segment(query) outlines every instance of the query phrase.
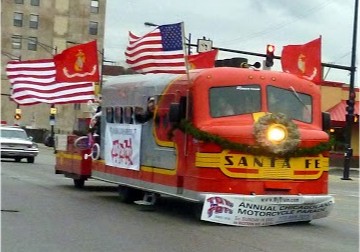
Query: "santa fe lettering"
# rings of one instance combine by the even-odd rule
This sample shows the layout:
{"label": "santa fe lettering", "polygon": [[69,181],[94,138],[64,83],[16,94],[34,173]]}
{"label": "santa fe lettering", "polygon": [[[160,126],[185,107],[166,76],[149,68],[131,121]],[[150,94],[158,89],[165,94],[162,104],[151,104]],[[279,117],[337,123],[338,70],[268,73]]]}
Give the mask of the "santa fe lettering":
{"label": "santa fe lettering", "polygon": [[305,159],[305,168],[321,168],[320,165],[320,160],[318,159]]}
{"label": "santa fe lettering", "polygon": [[225,161],[224,165],[227,166],[245,167],[249,167],[249,163],[250,164],[255,168],[257,167],[261,168],[265,166],[266,167],[270,167],[274,168],[276,167],[287,168],[291,168],[290,159],[288,158],[282,159],[274,157],[270,158],[249,157],[237,155],[231,156],[230,155],[224,157]]}

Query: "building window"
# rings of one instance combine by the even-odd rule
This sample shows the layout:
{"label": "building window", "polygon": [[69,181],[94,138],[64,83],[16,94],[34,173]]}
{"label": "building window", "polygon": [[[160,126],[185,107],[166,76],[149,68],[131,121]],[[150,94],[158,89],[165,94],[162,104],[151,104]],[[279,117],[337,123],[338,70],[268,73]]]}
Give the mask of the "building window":
{"label": "building window", "polygon": [[21,49],[22,47],[22,36],[18,35],[13,35],[11,39],[12,39],[12,49]]}
{"label": "building window", "polygon": [[30,2],[31,6],[39,6],[40,4],[40,0],[31,0],[31,4]]}
{"label": "building window", "polygon": [[14,26],[21,27],[23,26],[23,13],[15,12],[14,13]]}
{"label": "building window", "polygon": [[89,34],[92,35],[97,35],[98,33],[98,24],[99,23],[95,22],[90,21],[89,30]]}
{"label": "building window", "polygon": [[29,27],[31,28],[38,29],[39,17],[40,16],[31,14],[30,17]]}
{"label": "building window", "polygon": [[93,13],[99,13],[99,4],[98,0],[93,0],[91,1],[91,5],[90,12]]}
{"label": "building window", "polygon": [[28,40],[28,50],[35,51],[37,50],[37,42],[38,44],[37,39],[36,37],[29,37]]}
{"label": "building window", "polygon": [[15,4],[24,4],[24,0],[14,0]]}

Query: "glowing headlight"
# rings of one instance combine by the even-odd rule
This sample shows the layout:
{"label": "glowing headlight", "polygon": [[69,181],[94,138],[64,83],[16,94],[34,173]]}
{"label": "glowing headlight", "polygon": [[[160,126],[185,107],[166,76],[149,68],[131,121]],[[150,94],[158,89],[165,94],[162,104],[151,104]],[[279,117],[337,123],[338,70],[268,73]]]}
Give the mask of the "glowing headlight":
{"label": "glowing headlight", "polygon": [[266,136],[268,140],[274,143],[279,143],[283,141],[287,138],[287,134],[288,134],[287,130],[285,126],[281,124],[272,124],[274,125],[270,125],[267,131],[267,132]]}

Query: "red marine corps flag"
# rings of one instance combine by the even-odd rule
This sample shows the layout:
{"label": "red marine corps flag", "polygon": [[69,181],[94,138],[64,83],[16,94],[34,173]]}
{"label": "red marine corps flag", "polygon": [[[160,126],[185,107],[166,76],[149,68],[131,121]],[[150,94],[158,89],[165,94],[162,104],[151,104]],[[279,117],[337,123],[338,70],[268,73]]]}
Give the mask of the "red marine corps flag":
{"label": "red marine corps flag", "polygon": [[281,62],[282,68],[284,72],[288,72],[302,77],[310,80],[316,83],[320,83],[322,79],[321,56],[321,37],[302,45],[290,45],[284,46],[282,51]]}
{"label": "red marine corps flag", "polygon": [[54,58],[56,69],[56,82],[78,82],[82,81],[97,82],[99,81],[99,74],[97,52],[97,48],[96,41],[92,41],[87,43],[78,45],[64,50],[61,54],[55,55]]}
{"label": "red marine corps flag", "polygon": [[218,51],[217,49],[215,50],[216,49],[212,50],[196,54],[190,55],[187,56],[188,64],[190,69],[195,69],[210,68],[214,67],[215,62]]}

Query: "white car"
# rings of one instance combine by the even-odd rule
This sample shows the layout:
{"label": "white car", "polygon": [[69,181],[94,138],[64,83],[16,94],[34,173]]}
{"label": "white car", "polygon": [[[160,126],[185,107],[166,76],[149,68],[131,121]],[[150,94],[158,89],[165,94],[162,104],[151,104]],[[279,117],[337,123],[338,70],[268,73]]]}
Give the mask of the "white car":
{"label": "white car", "polygon": [[20,162],[22,158],[26,158],[28,163],[34,163],[35,159],[39,152],[38,145],[32,141],[32,137],[28,137],[27,133],[22,128],[13,126],[1,126],[0,128],[1,158],[13,158],[16,162]]}

